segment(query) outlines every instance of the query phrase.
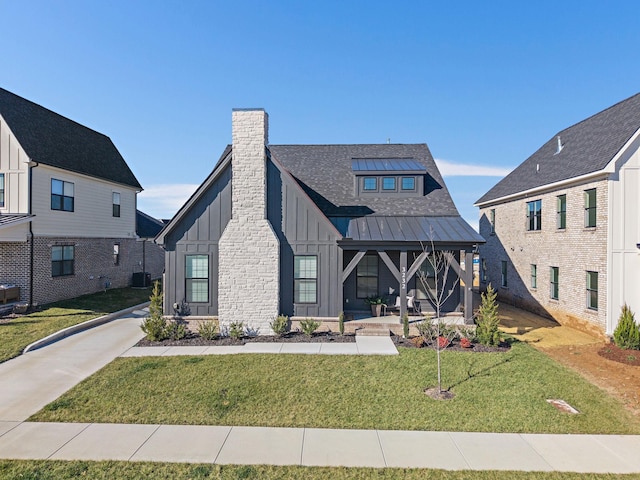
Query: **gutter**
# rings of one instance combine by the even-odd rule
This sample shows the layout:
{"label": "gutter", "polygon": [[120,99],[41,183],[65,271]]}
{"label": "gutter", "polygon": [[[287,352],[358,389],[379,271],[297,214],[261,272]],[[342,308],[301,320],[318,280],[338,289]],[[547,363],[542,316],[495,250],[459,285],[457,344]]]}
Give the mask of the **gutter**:
{"label": "gutter", "polygon": [[[29,285],[29,307],[33,307],[34,290],[34,237],[32,225],[34,225],[30,219],[29,224],[30,252]],[[33,177],[32,170],[38,166],[38,162],[32,162],[36,165],[29,165],[29,189],[28,210],[28,214],[32,215],[32,204],[33,182]]]}

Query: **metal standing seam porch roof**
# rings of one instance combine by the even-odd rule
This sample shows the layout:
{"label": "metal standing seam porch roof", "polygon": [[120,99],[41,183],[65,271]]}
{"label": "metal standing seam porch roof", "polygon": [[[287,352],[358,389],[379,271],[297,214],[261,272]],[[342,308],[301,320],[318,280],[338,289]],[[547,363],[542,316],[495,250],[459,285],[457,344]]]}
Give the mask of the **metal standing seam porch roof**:
{"label": "metal standing seam porch roof", "polygon": [[366,216],[358,218],[338,217],[330,218],[345,237],[345,240],[364,241],[433,242],[437,244],[459,244],[484,243],[485,241],[468,223],[458,216],[429,217],[425,216]]}
{"label": "metal standing seam porch roof", "polygon": [[30,214],[2,214],[0,217],[0,229],[15,226],[28,221],[36,215]]}

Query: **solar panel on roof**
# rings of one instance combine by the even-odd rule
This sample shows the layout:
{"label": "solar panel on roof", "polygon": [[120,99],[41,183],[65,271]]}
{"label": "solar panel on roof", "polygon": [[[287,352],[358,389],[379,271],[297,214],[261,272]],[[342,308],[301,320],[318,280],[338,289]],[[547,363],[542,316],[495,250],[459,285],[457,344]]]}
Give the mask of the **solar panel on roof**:
{"label": "solar panel on roof", "polygon": [[362,158],[360,159],[352,159],[352,171],[357,172],[371,172],[375,171],[382,172],[404,172],[409,171],[413,172],[417,171],[425,173],[426,169],[423,165],[412,158],[391,158],[387,159],[383,158],[378,158],[372,159]]}

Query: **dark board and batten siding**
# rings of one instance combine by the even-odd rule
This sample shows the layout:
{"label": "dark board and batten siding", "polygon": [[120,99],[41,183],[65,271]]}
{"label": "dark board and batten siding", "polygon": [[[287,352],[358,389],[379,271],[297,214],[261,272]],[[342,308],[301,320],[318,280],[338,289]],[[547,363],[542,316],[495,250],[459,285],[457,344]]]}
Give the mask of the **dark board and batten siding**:
{"label": "dark board and batten siding", "polygon": [[185,255],[190,254],[205,254],[209,256],[209,303],[189,303],[190,314],[194,316],[206,316],[217,315],[218,311],[217,297],[218,293],[218,242],[231,217],[231,166],[227,166],[218,176],[199,199],[197,203],[193,205],[180,222],[167,236],[165,244],[165,314],[173,314],[172,304],[182,302],[185,298]]}
{"label": "dark board and batten siding", "polygon": [[[332,225],[319,211],[290,176],[281,172],[270,160],[268,166],[268,196],[267,215],[280,241],[281,255],[280,288],[280,307],[281,313],[291,316],[320,317],[336,317],[341,309],[341,285],[340,275],[341,253],[337,245],[338,235]],[[314,255],[318,256],[318,281],[317,288],[318,302],[314,304],[293,304],[293,293],[294,255]]]}

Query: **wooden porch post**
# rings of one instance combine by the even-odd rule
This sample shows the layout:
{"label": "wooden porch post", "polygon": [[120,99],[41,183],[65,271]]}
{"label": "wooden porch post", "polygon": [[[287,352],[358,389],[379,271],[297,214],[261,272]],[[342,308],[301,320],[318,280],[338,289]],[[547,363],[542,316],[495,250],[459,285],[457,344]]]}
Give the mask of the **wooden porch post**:
{"label": "wooden porch post", "polygon": [[401,321],[407,310],[407,280],[408,282],[407,273],[407,251],[403,249],[400,253],[400,287],[399,291],[400,299],[400,315]]}
{"label": "wooden porch post", "polygon": [[465,250],[465,262],[464,281],[465,285],[464,300],[464,316],[465,324],[473,324],[473,251]]}

